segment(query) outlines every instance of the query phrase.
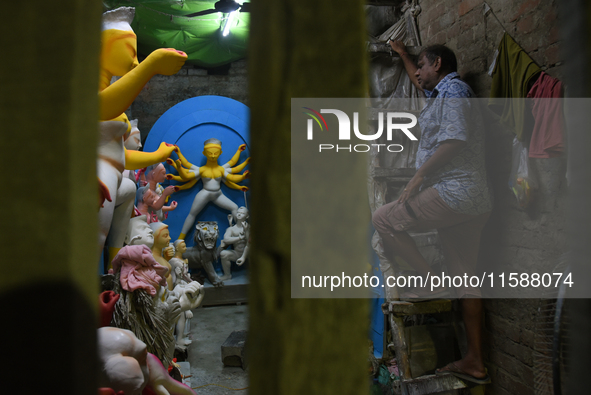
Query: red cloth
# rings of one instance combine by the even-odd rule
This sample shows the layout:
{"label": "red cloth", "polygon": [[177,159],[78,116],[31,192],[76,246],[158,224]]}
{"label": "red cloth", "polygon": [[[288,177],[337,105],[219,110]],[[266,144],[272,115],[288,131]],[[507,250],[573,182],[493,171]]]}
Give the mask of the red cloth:
{"label": "red cloth", "polygon": [[132,293],[135,289],[144,289],[152,296],[156,295],[158,285],[165,286],[167,285],[166,277],[169,269],[157,263],[152,254],[151,250],[145,245],[124,246],[115,257],[112,262],[113,269],[116,274],[121,269],[120,281],[122,288]]}
{"label": "red cloth", "polygon": [[535,121],[530,144],[529,153],[529,157],[534,158],[550,158],[560,156],[564,150],[564,125],[562,99],[562,82],[554,78],[543,72],[542,71],[539,77],[528,93],[527,97],[533,99],[532,113],[534,117]]}

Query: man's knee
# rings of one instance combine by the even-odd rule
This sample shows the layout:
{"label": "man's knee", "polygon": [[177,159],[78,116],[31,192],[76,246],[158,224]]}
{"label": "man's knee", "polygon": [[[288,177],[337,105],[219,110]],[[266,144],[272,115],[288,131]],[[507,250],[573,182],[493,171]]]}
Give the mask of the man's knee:
{"label": "man's knee", "polygon": [[387,214],[388,210],[385,205],[379,208],[373,213],[372,218],[372,222],[375,229],[380,233],[384,233],[388,232],[387,219]]}

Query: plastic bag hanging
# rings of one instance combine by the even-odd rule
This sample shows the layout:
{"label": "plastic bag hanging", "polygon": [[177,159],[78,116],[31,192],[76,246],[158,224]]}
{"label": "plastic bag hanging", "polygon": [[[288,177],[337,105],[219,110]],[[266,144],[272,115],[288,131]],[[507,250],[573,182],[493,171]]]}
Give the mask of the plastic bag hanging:
{"label": "plastic bag hanging", "polygon": [[528,148],[520,141],[515,137],[513,142],[512,159],[512,167],[509,180],[509,187],[513,192],[517,199],[520,207],[524,209],[528,207],[533,198],[533,189],[537,188],[537,184],[529,168],[529,161]]}

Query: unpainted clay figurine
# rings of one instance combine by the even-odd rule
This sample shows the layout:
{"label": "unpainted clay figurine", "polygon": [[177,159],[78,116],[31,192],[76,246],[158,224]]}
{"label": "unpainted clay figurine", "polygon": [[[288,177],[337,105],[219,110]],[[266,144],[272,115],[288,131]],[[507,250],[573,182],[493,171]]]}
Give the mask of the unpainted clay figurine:
{"label": "unpainted clay figurine", "polygon": [[138,127],[138,119],[133,119],[135,120],[130,120],[131,131],[124,136],[124,145],[127,150],[137,151],[142,147],[141,140],[141,133]]}
{"label": "unpainted clay figurine", "polygon": [[125,239],[125,243],[128,245],[145,245],[151,250],[153,246],[154,242],[154,238],[152,229],[147,222],[147,218],[146,215],[142,215],[131,218],[129,221]]}
{"label": "unpainted clay figurine", "polygon": [[[175,286],[188,284],[193,281],[190,277],[188,271],[188,260],[182,258],[182,254],[186,252],[187,248],[184,240],[179,239],[174,242],[175,255],[169,262],[172,268],[172,272],[173,282]],[[192,310],[187,310],[179,319],[176,326],[176,343],[178,347],[182,349],[191,344],[191,340],[184,334],[188,323],[193,316]],[[202,288],[200,295],[201,299],[205,295]]]}
{"label": "unpainted clay figurine", "polygon": [[146,344],[140,340],[129,330],[111,327],[103,327],[98,329],[97,335],[99,360],[101,364],[99,380],[99,388],[112,389],[112,393],[122,392],[127,395],[142,395],[144,388],[149,388],[158,395],[197,395],[190,387],[178,382],[170,377],[167,370],[156,356],[148,352]]}
{"label": "unpainted clay figurine", "polygon": [[[249,225],[247,221],[249,218],[249,210],[245,207],[240,207],[236,213],[236,224],[227,228],[227,229],[219,247],[224,248],[228,246],[233,246],[233,249],[222,250],[220,254],[222,266],[224,274],[221,278],[221,280],[226,281],[232,278],[231,271],[231,263],[234,262],[240,267],[246,260],[248,256],[250,234]],[[230,224],[232,224],[232,217],[229,215]]]}
{"label": "unpainted clay figurine", "polygon": [[202,303],[204,296],[204,287],[196,281],[185,282],[181,281],[173,282],[173,265],[162,255],[169,255],[169,260],[173,259],[174,252],[174,247],[169,246],[170,239],[168,226],[160,222],[150,224],[155,236],[155,241],[152,250],[153,256],[155,260],[169,267],[171,274],[167,275],[168,286],[170,290],[174,290],[175,294],[179,295],[179,300],[181,304],[181,310],[184,314],[180,316],[178,322],[175,322],[177,331],[177,335],[176,344],[182,349],[192,342],[185,338],[184,331],[187,318],[192,318],[192,314],[191,310],[198,307]]}
{"label": "unpainted clay figurine", "polygon": [[243,170],[250,161],[250,157],[236,167],[232,167],[238,162],[241,152],[246,149],[246,145],[241,145],[231,160],[222,166],[218,165],[218,159],[222,152],[222,142],[214,137],[205,141],[203,153],[208,160],[204,166],[198,167],[188,162],[179,149],[176,153],[180,158],[176,161],[170,159],[166,161],[178,171],[178,177],[168,173],[166,177],[171,180],[188,182],[180,186],[180,190],[188,189],[192,187],[201,179],[203,183],[203,187],[196,195],[189,214],[184,222],[179,239],[184,239],[191,228],[195,224],[195,220],[200,211],[210,202],[231,212],[234,217],[239,206],[222,193],[221,186],[222,182],[230,188],[247,192],[248,187],[235,184],[249,177],[249,170],[245,171],[242,175],[234,174]]}

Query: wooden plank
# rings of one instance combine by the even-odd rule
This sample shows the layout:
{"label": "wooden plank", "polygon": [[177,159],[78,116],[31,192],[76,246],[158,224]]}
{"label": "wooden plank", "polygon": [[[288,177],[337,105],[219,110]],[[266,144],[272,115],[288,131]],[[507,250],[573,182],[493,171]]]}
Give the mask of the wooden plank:
{"label": "wooden plank", "polygon": [[405,380],[404,384],[405,384],[409,395],[419,395],[430,394],[466,388],[467,386],[464,382],[450,374],[441,376],[433,375],[426,375],[410,380]]}
{"label": "wooden plank", "polygon": [[390,326],[393,343],[394,353],[395,353],[401,379],[410,379],[411,377],[410,363],[408,353],[408,347],[405,336],[403,319],[392,314],[390,316]]}

